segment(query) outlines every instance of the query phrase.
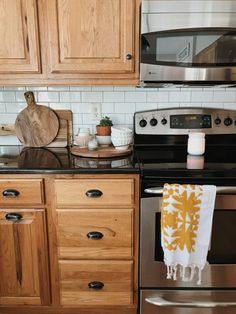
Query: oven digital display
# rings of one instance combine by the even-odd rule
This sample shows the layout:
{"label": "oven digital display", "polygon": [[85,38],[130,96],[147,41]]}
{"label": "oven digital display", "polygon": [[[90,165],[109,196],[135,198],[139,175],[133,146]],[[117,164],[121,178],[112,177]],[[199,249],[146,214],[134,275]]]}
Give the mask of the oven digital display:
{"label": "oven digital display", "polygon": [[211,115],[191,114],[187,114],[185,115],[171,115],[170,118],[170,128],[175,129],[202,129],[211,128],[212,126],[212,124]]}

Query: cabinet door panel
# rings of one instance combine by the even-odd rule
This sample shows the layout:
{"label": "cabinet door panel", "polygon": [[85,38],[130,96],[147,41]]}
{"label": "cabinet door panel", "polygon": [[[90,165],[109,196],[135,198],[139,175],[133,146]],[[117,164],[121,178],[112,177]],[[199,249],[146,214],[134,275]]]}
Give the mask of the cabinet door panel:
{"label": "cabinet door panel", "polygon": [[0,43],[1,41],[0,50],[0,73],[40,73],[40,62],[39,51],[38,34],[37,11],[36,0],[0,0]]}
{"label": "cabinet door panel", "polygon": [[[1,275],[0,286],[0,304],[31,304],[36,305],[49,303],[48,280],[48,271],[45,234],[44,210],[18,210],[8,210],[0,211],[0,271]],[[18,221],[7,220],[5,215],[9,213],[17,213],[23,217]]]}
{"label": "cabinet door panel", "polygon": [[126,0],[49,0],[48,6],[50,45],[51,73],[132,73],[134,70],[134,60],[126,58],[127,54],[133,55],[134,47],[134,12],[135,6],[134,1]]}

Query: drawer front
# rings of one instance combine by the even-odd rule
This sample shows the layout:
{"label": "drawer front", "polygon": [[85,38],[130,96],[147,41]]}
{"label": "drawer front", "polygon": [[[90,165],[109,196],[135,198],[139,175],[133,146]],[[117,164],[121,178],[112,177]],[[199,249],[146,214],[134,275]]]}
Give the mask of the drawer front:
{"label": "drawer front", "polygon": [[28,180],[20,179],[15,179],[13,180],[0,180],[0,205],[13,205],[30,204],[34,204],[36,205],[44,203],[43,183],[43,179],[26,179]]}
{"label": "drawer front", "polygon": [[67,306],[80,305],[128,305],[133,303],[133,289],[132,270],[133,266],[131,261],[60,261],[59,265],[60,269],[61,291],[61,305]]}
{"label": "drawer front", "polygon": [[121,209],[117,210],[111,209],[86,209],[76,210],[64,209],[62,210],[57,210],[58,226],[58,250],[60,258],[81,259],[91,258],[96,259],[113,258],[122,259],[132,258],[133,226],[133,209]]}
{"label": "drawer front", "polygon": [[59,205],[130,205],[134,203],[134,179],[116,179],[112,180],[108,179],[82,179],[78,180],[73,179],[73,180],[55,180],[56,203]]}

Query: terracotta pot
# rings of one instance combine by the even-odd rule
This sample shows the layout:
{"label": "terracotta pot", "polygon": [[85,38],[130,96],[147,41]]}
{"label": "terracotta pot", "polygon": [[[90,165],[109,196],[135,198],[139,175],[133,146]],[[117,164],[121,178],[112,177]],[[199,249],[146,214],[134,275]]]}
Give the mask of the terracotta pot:
{"label": "terracotta pot", "polygon": [[99,135],[106,136],[111,134],[111,126],[103,126],[97,125],[96,128],[97,135]]}

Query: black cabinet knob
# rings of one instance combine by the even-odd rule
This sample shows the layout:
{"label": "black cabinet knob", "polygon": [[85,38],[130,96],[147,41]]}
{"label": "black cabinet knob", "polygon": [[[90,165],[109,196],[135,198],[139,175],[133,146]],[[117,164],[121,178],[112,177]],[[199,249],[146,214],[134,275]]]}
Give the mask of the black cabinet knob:
{"label": "black cabinet knob", "polygon": [[102,196],[103,195],[102,191],[95,189],[91,189],[93,190],[89,190],[85,193],[87,197],[93,198],[97,198]]}
{"label": "black cabinet knob", "polygon": [[19,196],[20,192],[14,189],[6,189],[8,190],[4,190],[2,193],[3,196],[7,198],[14,198],[18,196]]}
{"label": "black cabinet knob", "polygon": [[90,231],[87,235],[88,239],[95,240],[99,240],[103,238],[103,234],[101,232],[97,231]]}
{"label": "black cabinet knob", "polygon": [[98,281],[95,281],[88,283],[88,287],[91,289],[98,290],[102,289],[104,286],[104,284],[102,282]]}
{"label": "black cabinet knob", "polygon": [[127,60],[131,60],[132,59],[132,55],[131,54],[127,54],[126,57]]}
{"label": "black cabinet knob", "polygon": [[6,220],[13,221],[18,221],[22,219],[23,217],[21,214],[17,213],[7,213],[5,216]]}

